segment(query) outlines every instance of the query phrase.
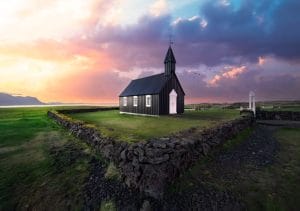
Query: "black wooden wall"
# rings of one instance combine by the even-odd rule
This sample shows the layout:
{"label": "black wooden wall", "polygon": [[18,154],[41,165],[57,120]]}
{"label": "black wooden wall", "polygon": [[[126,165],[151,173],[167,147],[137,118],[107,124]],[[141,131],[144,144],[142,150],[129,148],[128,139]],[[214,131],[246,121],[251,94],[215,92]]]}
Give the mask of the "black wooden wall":
{"label": "black wooden wall", "polygon": [[174,88],[177,94],[177,113],[179,114],[184,112],[184,93],[182,89],[181,88],[179,81],[174,73],[172,75],[168,81],[165,86],[162,90],[159,95],[159,108],[160,106],[159,114],[161,115],[165,114],[169,114],[169,95],[172,90]]}
{"label": "black wooden wall", "polygon": [[127,96],[127,106],[123,106],[123,102],[122,97],[119,97],[119,101],[120,109],[121,112],[138,113],[152,115],[159,115],[159,95],[150,95],[152,96],[151,103],[151,107],[146,107],[146,95],[140,95],[142,96],[138,96],[138,103],[137,107],[133,106],[133,96]]}
{"label": "black wooden wall", "polygon": [[136,113],[152,115],[165,115],[169,114],[169,94],[174,88],[177,94],[177,113],[179,114],[184,112],[184,93],[181,87],[178,79],[176,75],[172,74],[171,76],[165,76],[170,78],[166,83],[164,87],[159,94],[151,95],[152,97],[151,103],[151,107],[146,107],[146,95],[142,95],[138,96],[138,105],[137,107],[133,106],[133,96],[127,96],[127,106],[123,106],[123,101],[122,97],[119,97],[119,101],[120,109],[121,112]]}

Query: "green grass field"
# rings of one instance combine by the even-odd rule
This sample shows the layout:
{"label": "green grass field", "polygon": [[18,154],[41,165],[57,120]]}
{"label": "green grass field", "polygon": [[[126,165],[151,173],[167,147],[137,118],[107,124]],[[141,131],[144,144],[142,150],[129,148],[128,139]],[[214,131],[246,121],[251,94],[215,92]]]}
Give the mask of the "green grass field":
{"label": "green grass field", "polygon": [[[82,194],[85,181],[89,173],[89,162],[91,158],[96,156],[92,150],[81,141],[74,138],[65,130],[59,126],[52,120],[47,117],[47,111],[54,108],[10,108],[0,109],[0,210],[29,209],[36,209],[38,210],[50,207],[55,210],[82,209],[83,199]],[[115,110],[110,112],[101,112],[82,114],[90,118],[94,117],[98,121],[100,117],[103,125],[106,121],[109,126],[114,128],[113,133],[122,133],[126,128],[119,132],[115,131],[123,125],[125,125],[124,120],[131,122],[128,128],[137,127],[141,130],[147,126],[151,126],[151,132],[162,126],[157,124],[161,119],[163,124],[174,125],[171,127],[175,132],[183,126],[188,127],[193,126],[197,123],[207,125],[209,118],[215,114],[214,122],[221,120],[228,119],[236,117],[236,112],[224,112],[222,116],[219,111],[212,111],[196,115],[189,113],[181,117],[181,123],[179,124],[173,121],[179,117],[165,117],[161,118],[129,116],[125,115],[120,116]],[[116,122],[120,122],[121,126],[115,127]],[[164,130],[158,130],[163,134]],[[60,106],[59,109],[66,109]],[[197,120],[201,116],[202,120]],[[193,124],[189,124],[190,120]]]}
{"label": "green grass field", "polygon": [[294,106],[285,106],[271,107],[267,107],[263,108],[263,110],[270,111],[289,111],[300,112],[300,106],[296,105]]}
{"label": "green grass field", "polygon": [[[0,210],[43,210],[47,209],[58,210],[82,210],[84,200],[82,195],[85,183],[91,167],[89,161],[94,157],[98,157],[93,150],[81,141],[76,139],[52,120],[48,118],[46,114],[48,110],[54,108],[9,108],[0,110]],[[300,185],[299,177],[300,173],[300,144],[299,140],[300,134],[300,129],[281,128],[276,134],[281,146],[277,162],[268,168],[251,172],[252,177],[256,181],[245,178],[244,182],[238,185],[232,190],[243,194],[248,207],[254,210],[263,208],[265,210],[295,210],[295,207],[300,207],[299,201]],[[80,119],[96,125],[102,130],[106,131],[108,135],[120,137],[124,135],[135,140],[152,137],[156,130],[159,137],[194,126],[209,126],[238,117],[238,111],[231,110],[212,109],[198,112],[190,111],[181,116],[145,117],[118,114],[118,111],[87,113],[72,115],[73,118]],[[232,142],[223,146],[226,150],[239,144],[252,130],[245,130]],[[201,166],[205,172],[209,170],[209,160],[203,160]],[[190,178],[183,177],[181,179],[186,180],[183,184],[191,183]],[[109,173],[114,176],[112,166]],[[222,184],[215,183],[222,188]],[[108,127],[103,127],[106,122]],[[107,207],[111,206],[109,201]],[[193,172],[197,174],[198,170]]]}
{"label": "green grass field", "polygon": [[116,139],[131,142],[135,142],[152,138],[165,136],[193,127],[208,127],[224,121],[232,120],[239,117],[239,111],[226,109],[211,109],[203,111],[186,111],[183,115],[152,117],[139,116],[124,114],[119,114],[119,110],[82,113],[69,115],[74,119],[81,120],[89,124],[95,125],[100,131],[100,132],[106,136],[112,137]]}
{"label": "green grass field", "polygon": [[[55,123],[47,117],[46,113],[49,108],[13,108],[11,109],[0,109],[0,210],[30,209],[41,210],[51,207],[54,210],[60,210],[75,209],[82,206],[82,198],[80,195],[85,179],[89,173],[88,169],[88,165],[91,155],[87,146],[72,137]],[[72,162],[69,162],[73,155]]]}
{"label": "green grass field", "polygon": [[262,110],[273,111],[290,111],[299,112],[300,110],[300,102],[298,101],[289,101],[285,102],[284,101],[280,102],[270,102],[262,103],[262,102],[257,104]]}

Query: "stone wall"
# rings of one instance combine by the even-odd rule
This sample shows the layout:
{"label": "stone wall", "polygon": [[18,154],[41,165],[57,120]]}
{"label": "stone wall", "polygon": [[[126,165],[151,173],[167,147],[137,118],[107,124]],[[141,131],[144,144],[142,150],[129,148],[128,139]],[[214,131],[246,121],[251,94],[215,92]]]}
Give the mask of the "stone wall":
{"label": "stone wall", "polygon": [[256,112],[256,118],[260,120],[287,120],[296,121],[300,121],[300,112],[290,111],[268,111],[260,110]]}
{"label": "stone wall", "polygon": [[250,117],[245,117],[240,119],[221,124],[212,128],[203,130],[191,129],[170,137],[155,139],[143,142],[132,144],[121,152],[119,167],[126,176],[125,179],[125,183],[129,186],[137,187],[137,188],[151,196],[158,198],[162,197],[165,187],[177,177],[197,161],[207,155],[211,150],[237,134],[242,130],[250,126],[254,121],[254,119]]}
{"label": "stone wall", "polygon": [[57,112],[48,112],[48,116],[54,119],[60,124],[71,131],[75,136],[84,140],[102,154],[107,159],[111,160],[117,164],[121,171],[124,182],[130,187],[139,189],[142,192],[153,197],[158,198],[162,197],[166,186],[182,173],[190,167],[197,161],[208,154],[214,148],[220,145],[225,141],[233,137],[241,131],[254,123],[253,116],[244,116],[238,119],[228,122],[220,124],[208,129],[202,130],[194,128],[175,134],[169,137],[159,138],[132,144],[115,140],[101,136],[100,132],[95,128],[87,126],[79,121],[74,121],[64,115]]}
{"label": "stone wall", "polygon": [[[107,159],[111,161],[118,162],[121,151],[128,147],[128,143],[124,142],[119,142],[111,138],[106,137],[102,136],[100,132],[95,128],[91,126],[85,124],[81,121],[76,121],[65,115],[59,112],[55,111],[48,111],[48,116],[53,119],[59,124],[70,131],[72,134],[81,139],[93,147]],[[64,110],[61,112],[68,113],[72,113],[68,110]],[[102,109],[98,109],[97,111],[102,110],[107,110],[107,108]],[[81,110],[80,112],[82,112],[82,108]],[[71,112],[74,113],[74,111]]]}
{"label": "stone wall", "polygon": [[100,111],[113,110],[117,110],[120,108],[116,107],[98,107],[94,108],[87,108],[81,109],[83,108],[75,109],[68,109],[58,110],[59,113],[66,114],[78,113],[95,112]]}

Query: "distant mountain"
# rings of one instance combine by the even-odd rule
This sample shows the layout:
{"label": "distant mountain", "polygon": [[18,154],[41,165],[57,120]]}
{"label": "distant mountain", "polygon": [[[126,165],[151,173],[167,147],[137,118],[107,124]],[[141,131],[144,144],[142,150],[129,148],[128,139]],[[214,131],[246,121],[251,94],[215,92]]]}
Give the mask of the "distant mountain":
{"label": "distant mountain", "polygon": [[0,106],[18,105],[44,105],[44,103],[43,103],[36,98],[35,97],[25,96],[26,97],[20,96],[15,96],[8,94],[4,93],[0,93]]}

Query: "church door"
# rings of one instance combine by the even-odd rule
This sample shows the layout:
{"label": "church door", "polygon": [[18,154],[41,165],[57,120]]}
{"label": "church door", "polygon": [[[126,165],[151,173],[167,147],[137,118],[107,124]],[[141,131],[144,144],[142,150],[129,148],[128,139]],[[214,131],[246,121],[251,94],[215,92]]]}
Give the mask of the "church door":
{"label": "church door", "polygon": [[169,113],[172,114],[177,114],[177,94],[175,90],[174,89],[170,92],[169,97]]}

